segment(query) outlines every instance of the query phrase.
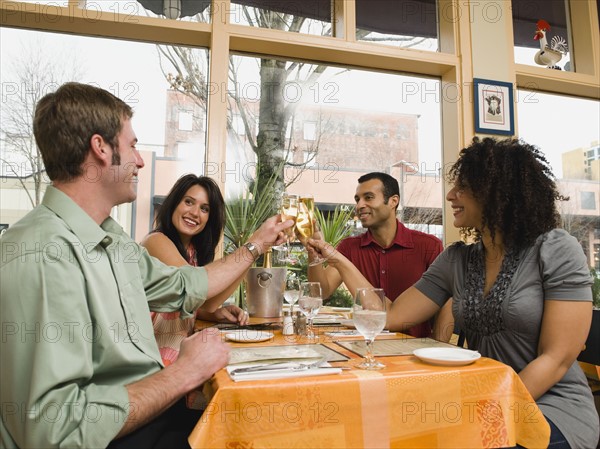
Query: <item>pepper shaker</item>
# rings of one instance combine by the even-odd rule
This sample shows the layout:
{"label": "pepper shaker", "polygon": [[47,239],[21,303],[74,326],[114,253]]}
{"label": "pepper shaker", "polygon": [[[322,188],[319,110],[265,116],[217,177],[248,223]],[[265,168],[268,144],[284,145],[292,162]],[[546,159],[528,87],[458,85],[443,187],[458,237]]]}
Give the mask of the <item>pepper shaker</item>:
{"label": "pepper shaker", "polygon": [[305,315],[301,313],[303,312],[298,311],[296,313],[294,329],[296,334],[299,335],[305,336],[306,334],[306,330],[307,324]]}

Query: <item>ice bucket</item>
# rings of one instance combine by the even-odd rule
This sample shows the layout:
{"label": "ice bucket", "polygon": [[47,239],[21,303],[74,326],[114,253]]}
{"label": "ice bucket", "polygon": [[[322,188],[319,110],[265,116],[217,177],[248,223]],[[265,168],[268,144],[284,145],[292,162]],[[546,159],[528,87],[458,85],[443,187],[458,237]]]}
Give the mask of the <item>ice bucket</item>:
{"label": "ice bucket", "polygon": [[248,312],[251,317],[261,317],[268,318],[281,316],[283,303],[283,294],[285,286],[287,268],[281,267],[270,268],[256,267],[250,268],[245,278],[246,286],[246,303]]}

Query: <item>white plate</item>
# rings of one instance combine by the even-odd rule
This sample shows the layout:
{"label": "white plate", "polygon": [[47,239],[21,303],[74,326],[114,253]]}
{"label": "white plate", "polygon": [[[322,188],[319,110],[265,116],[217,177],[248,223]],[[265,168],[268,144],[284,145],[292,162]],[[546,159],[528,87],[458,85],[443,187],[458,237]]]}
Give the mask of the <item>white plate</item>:
{"label": "white plate", "polygon": [[268,340],[274,337],[273,333],[249,329],[241,329],[239,330],[231,331],[226,333],[225,337],[229,340],[237,342],[259,342]]}
{"label": "white plate", "polygon": [[413,354],[423,361],[426,362],[438,365],[449,366],[458,366],[471,364],[481,357],[480,353],[466,349],[456,348],[451,348],[432,347],[413,350]]}

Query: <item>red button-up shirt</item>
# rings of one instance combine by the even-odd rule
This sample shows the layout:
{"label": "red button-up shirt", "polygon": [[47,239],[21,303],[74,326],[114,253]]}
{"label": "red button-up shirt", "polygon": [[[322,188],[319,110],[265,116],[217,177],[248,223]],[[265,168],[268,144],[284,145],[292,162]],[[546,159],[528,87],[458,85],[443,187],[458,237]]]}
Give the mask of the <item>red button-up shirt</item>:
{"label": "red button-up shirt", "polygon": [[[397,232],[392,244],[387,248],[383,248],[374,240],[370,230],[359,236],[345,238],[336,248],[353,263],[369,281],[375,287],[383,288],[388,298],[393,300],[417,281],[442,251],[443,247],[442,242],[435,236],[406,228],[401,222],[397,221]],[[432,328],[430,321],[412,327],[408,333],[416,337],[430,337]]]}

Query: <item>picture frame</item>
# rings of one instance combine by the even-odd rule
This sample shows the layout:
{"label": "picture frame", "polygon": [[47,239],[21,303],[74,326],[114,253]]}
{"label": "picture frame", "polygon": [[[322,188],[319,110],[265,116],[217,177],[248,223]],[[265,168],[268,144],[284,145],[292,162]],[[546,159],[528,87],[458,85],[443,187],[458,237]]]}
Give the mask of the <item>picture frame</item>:
{"label": "picture frame", "polygon": [[509,136],[514,135],[514,116],[513,83],[475,78],[473,81],[474,97],[475,131],[478,133],[504,135]]}

